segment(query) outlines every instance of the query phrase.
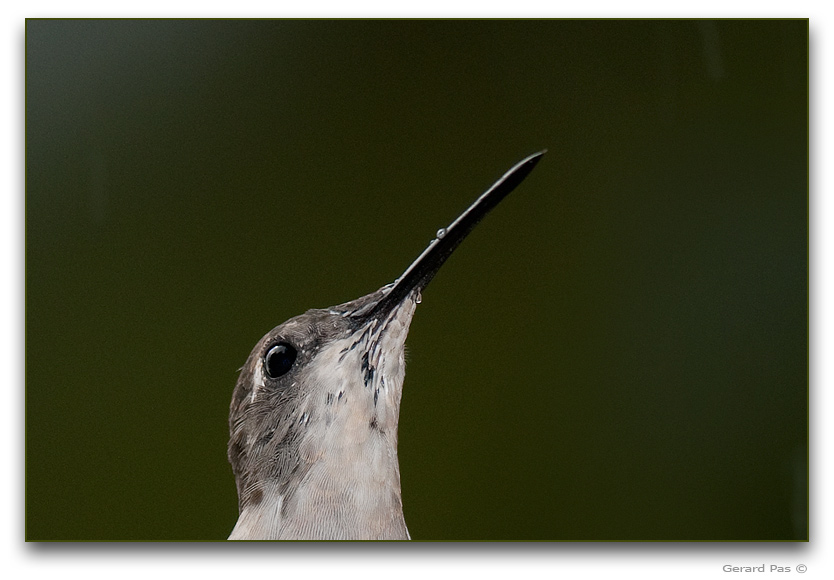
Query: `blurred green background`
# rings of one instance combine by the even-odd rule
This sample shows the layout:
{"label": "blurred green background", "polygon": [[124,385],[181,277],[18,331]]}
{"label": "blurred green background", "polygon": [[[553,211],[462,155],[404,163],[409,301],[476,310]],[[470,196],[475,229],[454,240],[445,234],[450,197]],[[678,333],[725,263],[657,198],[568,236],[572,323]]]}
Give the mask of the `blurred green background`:
{"label": "blurred green background", "polygon": [[228,405],[238,370],[261,335],[293,315],[357,298],[396,278],[436,233],[517,160],[544,147],[550,150],[531,176],[476,229],[429,286],[412,326],[400,426],[400,459],[406,519],[414,540],[807,540],[808,236],[808,21],[188,21],[28,20],[26,26],[26,539],[30,540],[222,540],[238,518],[235,485],[226,457]]}

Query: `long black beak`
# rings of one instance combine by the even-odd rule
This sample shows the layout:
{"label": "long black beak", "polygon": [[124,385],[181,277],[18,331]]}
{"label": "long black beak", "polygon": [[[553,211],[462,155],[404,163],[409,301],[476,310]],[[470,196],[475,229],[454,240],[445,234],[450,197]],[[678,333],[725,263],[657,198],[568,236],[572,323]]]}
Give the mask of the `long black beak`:
{"label": "long black beak", "polygon": [[375,318],[391,311],[404,300],[407,295],[416,290],[421,291],[425,288],[448,258],[478,223],[499,203],[525,179],[546,152],[544,149],[525,158],[510,169],[447,227],[438,231],[437,236],[420,255],[390,287],[383,297],[368,311],[361,314],[363,318]]}

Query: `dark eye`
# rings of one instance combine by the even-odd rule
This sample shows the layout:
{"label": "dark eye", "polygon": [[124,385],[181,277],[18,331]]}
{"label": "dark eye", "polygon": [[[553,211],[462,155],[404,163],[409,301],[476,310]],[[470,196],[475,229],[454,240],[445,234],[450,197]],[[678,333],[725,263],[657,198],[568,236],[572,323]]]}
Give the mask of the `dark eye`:
{"label": "dark eye", "polygon": [[269,378],[274,379],[283,375],[289,371],[295,361],[297,354],[296,349],[291,345],[285,343],[281,343],[272,347],[267,353],[264,360],[264,368]]}

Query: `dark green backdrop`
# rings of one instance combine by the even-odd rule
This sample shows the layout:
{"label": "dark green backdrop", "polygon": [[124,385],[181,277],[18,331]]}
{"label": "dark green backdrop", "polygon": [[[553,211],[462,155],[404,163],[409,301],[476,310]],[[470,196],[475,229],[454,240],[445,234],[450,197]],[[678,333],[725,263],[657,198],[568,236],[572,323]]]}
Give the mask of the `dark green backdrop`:
{"label": "dark green backdrop", "polygon": [[28,21],[26,27],[26,534],[28,540],[222,540],[238,517],[235,486],[226,458],[228,404],[238,370],[261,335],[293,314],[359,297],[394,279],[436,233],[513,163],[542,147],[551,150],[526,182],[477,228],[428,288],[412,326],[400,429],[400,456],[406,519],[414,539],[671,540],[794,540],[807,538],[808,243],[808,21]]}

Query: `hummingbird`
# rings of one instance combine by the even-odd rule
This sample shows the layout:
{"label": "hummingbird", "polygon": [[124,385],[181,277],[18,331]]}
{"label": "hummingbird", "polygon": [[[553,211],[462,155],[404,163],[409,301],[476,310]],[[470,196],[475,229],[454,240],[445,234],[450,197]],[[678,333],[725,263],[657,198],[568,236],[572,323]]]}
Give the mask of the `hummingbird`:
{"label": "hummingbird", "polygon": [[409,327],[422,293],[442,265],[474,227],[531,172],[546,151],[540,151],[518,162],[448,226],[437,231],[436,237],[398,279],[367,295],[329,308],[308,310],[270,330],[255,346],[239,374],[230,405],[228,457],[237,483],[239,518],[228,540],[410,540],[403,512],[397,444],[400,405],[405,372],[405,343]]}

